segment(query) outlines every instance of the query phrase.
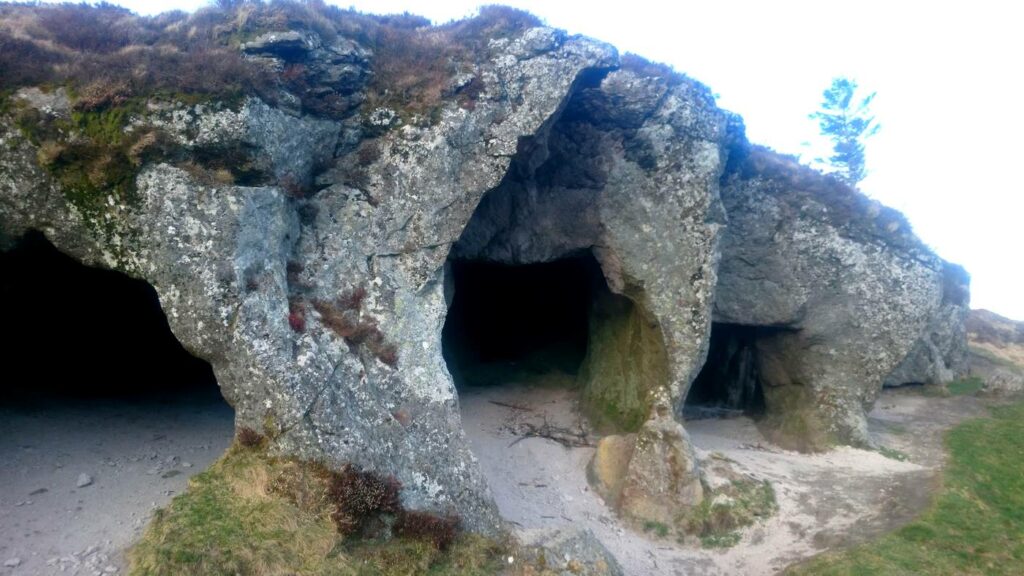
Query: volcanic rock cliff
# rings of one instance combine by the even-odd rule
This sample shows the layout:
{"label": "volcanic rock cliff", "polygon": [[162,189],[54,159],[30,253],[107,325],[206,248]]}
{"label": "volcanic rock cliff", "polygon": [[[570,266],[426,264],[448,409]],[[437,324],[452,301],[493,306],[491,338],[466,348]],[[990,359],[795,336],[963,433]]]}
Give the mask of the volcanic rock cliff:
{"label": "volcanic rock cliff", "polygon": [[[925,359],[922,379],[961,371],[966,279],[950,282],[949,266],[917,240],[902,216],[823,175],[746,141],[740,118],[718,108],[708,88],[671,70],[498,9],[446,27],[338,12],[337,26],[296,16],[208,22],[182,15],[147,21],[141,35],[113,48],[61,45],[45,9],[5,5],[3,21],[23,24],[1,31],[2,46],[47,61],[41,73],[7,74],[0,126],[0,234],[6,243],[38,230],[58,249],[87,264],[119,270],[154,286],[174,334],[193,354],[210,362],[241,427],[267,435],[274,450],[339,467],[351,463],[400,480],[406,506],[457,512],[472,530],[496,532],[501,521],[461,429],[458,393],[442,352],[442,331],[454,291],[451,269],[466,261],[521,266],[584,257],[597,264],[589,299],[587,349],[579,374],[581,402],[593,422],[630,440],[618,495],[622,512],[640,520],[695,506],[703,499],[698,466],[680,417],[689,389],[705,364],[713,325],[749,327],[745,345],[756,369],[743,376],[764,390],[763,428],[782,444],[815,451],[836,444],[869,444],[864,417],[888,377],[911,351]],[[244,73],[236,86],[189,84],[175,91],[137,66],[103,71],[101,84],[73,72],[110,61],[145,57],[150,67],[215,56]],[[191,49],[193,38],[206,38],[203,52]]]}

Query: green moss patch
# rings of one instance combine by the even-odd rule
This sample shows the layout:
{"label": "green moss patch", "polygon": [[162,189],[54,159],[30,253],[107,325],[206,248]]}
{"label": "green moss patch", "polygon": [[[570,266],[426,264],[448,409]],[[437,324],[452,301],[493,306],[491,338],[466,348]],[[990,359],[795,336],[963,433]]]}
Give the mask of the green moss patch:
{"label": "green moss patch", "polygon": [[875,541],[846,551],[826,554],[789,570],[790,575],[859,575],[876,574],[899,575],[923,574],[936,575],[1014,575],[1024,573],[1024,403],[994,408],[991,417],[974,420],[961,424],[946,434],[946,445],[951,459],[943,476],[942,488],[932,506],[916,521]]}
{"label": "green moss patch", "polygon": [[581,406],[592,424],[604,432],[636,432],[651,414],[651,391],[667,385],[669,381],[668,357],[659,328],[640,307],[626,298],[610,294],[596,296],[591,312],[587,355],[583,362],[578,378],[582,386]]}
{"label": "green moss patch", "polygon": [[[332,484],[332,472],[317,464],[272,457],[259,444],[249,449],[238,444],[208,470],[192,478],[187,492],[174,498],[169,506],[158,511],[139,542],[129,551],[130,573],[135,576],[254,574],[354,575],[480,575],[496,573],[506,549],[504,545],[478,535],[460,534],[443,549],[428,537],[391,537],[390,520],[385,517],[368,517],[357,534],[342,535],[334,517],[346,513],[336,506],[337,483]],[[369,492],[372,486],[361,480],[357,487]],[[345,502],[355,502],[351,489]]]}

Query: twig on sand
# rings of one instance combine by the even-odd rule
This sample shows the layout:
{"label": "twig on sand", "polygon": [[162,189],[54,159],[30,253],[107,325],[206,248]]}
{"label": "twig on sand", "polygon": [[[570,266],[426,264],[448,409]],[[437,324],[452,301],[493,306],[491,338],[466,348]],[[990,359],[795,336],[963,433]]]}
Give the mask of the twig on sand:
{"label": "twig on sand", "polygon": [[544,423],[539,426],[527,422],[519,423],[519,431],[512,431],[520,436],[509,445],[510,447],[527,438],[533,437],[549,439],[562,445],[567,448],[594,447],[594,443],[589,440],[587,433],[581,427],[575,431],[570,429],[552,425],[545,419]]}
{"label": "twig on sand", "polygon": [[489,400],[490,403],[515,410],[528,412],[532,412],[533,408],[521,405],[512,404],[494,400]]}

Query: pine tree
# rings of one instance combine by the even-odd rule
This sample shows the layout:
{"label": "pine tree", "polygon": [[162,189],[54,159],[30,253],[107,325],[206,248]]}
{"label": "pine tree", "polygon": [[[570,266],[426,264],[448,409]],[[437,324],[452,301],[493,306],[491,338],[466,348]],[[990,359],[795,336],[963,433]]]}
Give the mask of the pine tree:
{"label": "pine tree", "polygon": [[837,177],[853,187],[866,177],[864,140],[877,132],[880,126],[870,114],[868,109],[876,94],[872,93],[855,102],[857,82],[844,77],[833,78],[831,86],[824,93],[824,100],[820,110],[810,115],[810,118],[817,120],[822,134],[830,138],[833,143],[833,155],[827,160],[820,160],[834,168]]}

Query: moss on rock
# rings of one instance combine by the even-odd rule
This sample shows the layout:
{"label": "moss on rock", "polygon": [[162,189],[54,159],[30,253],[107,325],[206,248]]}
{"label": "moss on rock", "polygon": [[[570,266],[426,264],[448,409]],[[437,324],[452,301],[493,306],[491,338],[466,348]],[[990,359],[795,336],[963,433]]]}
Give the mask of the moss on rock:
{"label": "moss on rock", "polygon": [[659,328],[639,306],[627,298],[610,294],[597,296],[591,309],[588,348],[579,376],[582,387],[581,406],[593,425],[601,430],[611,432],[637,432],[652,413],[652,391],[666,386],[669,380],[668,358]]}

